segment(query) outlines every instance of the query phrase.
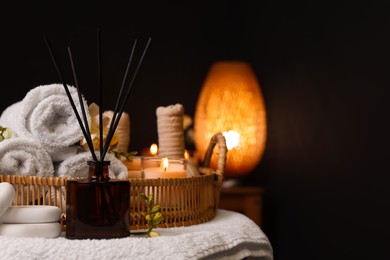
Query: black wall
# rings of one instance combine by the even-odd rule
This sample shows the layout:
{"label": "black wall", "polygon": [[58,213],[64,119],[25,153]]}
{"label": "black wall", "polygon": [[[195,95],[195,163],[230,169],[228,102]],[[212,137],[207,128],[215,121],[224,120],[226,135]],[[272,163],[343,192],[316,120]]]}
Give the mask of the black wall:
{"label": "black wall", "polygon": [[59,81],[42,40],[42,34],[50,37],[62,64],[66,64],[65,45],[70,44],[76,57],[81,85],[88,101],[97,103],[95,29],[99,27],[103,30],[103,63],[106,108],[112,108],[126,64],[132,40],[137,37],[143,45],[149,35],[153,37],[152,44],[142,67],[133,92],[126,109],[132,120],[130,150],[138,150],[157,141],[155,110],[157,106],[182,103],[189,115],[193,116],[199,90],[210,65],[216,60],[235,59],[245,60],[252,65],[260,81],[266,103],[268,122],[268,135],[266,152],[256,171],[246,177],[247,181],[258,183],[266,188],[263,229],[270,239],[275,251],[275,259],[388,259],[386,247],[390,235],[388,221],[390,171],[388,166],[389,132],[388,125],[390,23],[386,1],[368,1],[364,4],[340,1],[334,4],[327,1],[217,1],[182,3],[152,3],[148,1],[136,2],[82,5],[69,2],[42,1],[41,6],[34,2],[2,8],[2,16],[7,20],[1,24],[1,79],[0,110],[23,98],[27,91],[36,86]]}

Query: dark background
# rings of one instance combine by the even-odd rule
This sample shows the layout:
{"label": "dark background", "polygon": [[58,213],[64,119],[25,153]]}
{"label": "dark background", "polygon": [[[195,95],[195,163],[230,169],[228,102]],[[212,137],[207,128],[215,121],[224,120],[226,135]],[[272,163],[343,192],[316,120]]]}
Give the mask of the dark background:
{"label": "dark background", "polygon": [[244,180],[263,186],[266,190],[263,229],[273,245],[276,259],[388,259],[389,225],[389,130],[388,125],[390,22],[386,1],[368,1],[364,4],[342,1],[335,3],[323,1],[217,1],[180,3],[129,1],[125,3],[94,4],[50,1],[33,2],[2,6],[1,15],[6,20],[1,23],[1,85],[0,110],[23,98],[28,90],[37,86],[59,81],[42,39],[42,34],[50,37],[61,64],[66,64],[65,45],[71,44],[75,57],[81,86],[88,102],[97,102],[96,73],[96,28],[103,29],[103,81],[105,89],[105,108],[112,108],[125,68],[133,39],[138,38],[142,46],[150,35],[153,41],[137,79],[136,84],[126,108],[131,118],[131,139],[130,150],[138,150],[157,141],[155,110],[157,106],[183,103],[186,113],[193,116],[199,91],[210,65],[216,60],[244,60],[251,64],[260,82],[266,103],[268,127],[267,147],[260,166]]}

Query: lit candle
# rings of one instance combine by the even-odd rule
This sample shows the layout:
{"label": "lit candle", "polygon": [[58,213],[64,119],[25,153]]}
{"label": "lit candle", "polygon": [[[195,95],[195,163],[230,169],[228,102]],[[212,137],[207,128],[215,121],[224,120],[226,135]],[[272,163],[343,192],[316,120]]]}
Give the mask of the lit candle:
{"label": "lit candle", "polygon": [[158,148],[157,144],[153,143],[152,145],[151,143],[151,146],[147,148],[147,147],[142,149],[141,151],[141,155],[145,157],[153,157],[157,155],[159,151],[159,146]]}
{"label": "lit candle", "polygon": [[185,150],[184,153],[184,159],[185,159],[191,164],[197,168],[198,168],[199,164],[198,159],[199,159],[197,155],[196,151],[191,151]]}
{"label": "lit candle", "polygon": [[155,167],[145,168],[144,170],[144,174],[145,178],[149,179],[166,178],[183,178],[187,177],[187,172],[184,164],[179,164],[169,163],[168,158],[163,158],[160,167]]}
{"label": "lit candle", "polygon": [[150,147],[150,153],[153,157],[154,156],[156,155],[158,151],[158,147],[157,144],[152,144]]}

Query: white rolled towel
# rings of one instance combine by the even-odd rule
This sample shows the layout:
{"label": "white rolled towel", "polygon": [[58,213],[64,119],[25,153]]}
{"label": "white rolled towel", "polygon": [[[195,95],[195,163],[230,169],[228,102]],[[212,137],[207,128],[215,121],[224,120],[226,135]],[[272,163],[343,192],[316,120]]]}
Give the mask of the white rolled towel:
{"label": "white rolled towel", "polygon": [[[2,113],[0,120],[4,127],[10,127],[15,135],[34,139],[39,141],[44,149],[52,156],[54,161],[60,161],[76,153],[77,149],[74,145],[82,139],[83,134],[62,84],[52,84],[50,85],[42,85],[30,90],[23,99],[23,100],[13,105]],[[69,90],[81,117],[81,109],[76,87],[69,86]],[[88,120],[89,114],[86,102],[83,100]]]}
{"label": "white rolled towel", "polygon": [[6,139],[0,143],[0,173],[8,175],[37,176],[44,176],[49,177],[54,175],[54,169],[52,161],[49,155],[42,147],[38,142],[29,139],[17,137],[17,138]]}
{"label": "white rolled towel", "polygon": [[[55,174],[60,177],[68,177],[66,178],[75,177],[88,177],[89,166],[87,165],[87,161],[91,161],[92,157],[90,152],[83,152],[67,159],[62,162],[59,166]],[[108,166],[109,172],[109,177],[115,179],[127,179],[128,175],[127,167],[119,160],[114,156],[108,153],[105,158],[106,161],[110,161],[110,165]],[[99,159],[99,152],[97,152],[97,156]]]}

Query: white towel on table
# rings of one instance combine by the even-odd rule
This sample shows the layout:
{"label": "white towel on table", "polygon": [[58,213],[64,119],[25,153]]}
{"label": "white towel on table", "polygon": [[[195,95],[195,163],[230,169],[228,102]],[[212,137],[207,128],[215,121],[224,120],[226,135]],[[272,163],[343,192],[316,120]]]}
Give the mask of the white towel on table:
{"label": "white towel on table", "polygon": [[0,250],[4,259],[111,259],[162,259],[223,259],[227,260],[246,259],[252,259],[273,260],[273,254],[272,247],[267,237],[255,223],[241,214],[229,211],[217,210],[217,216],[212,220],[202,224],[176,228],[156,229],[162,236],[148,239],[144,236],[130,235],[130,237],[118,239],[100,239],[70,240],[63,237],[53,239],[0,237]]}
{"label": "white towel on table", "polygon": [[[39,86],[29,91],[23,99],[23,100],[6,109],[2,114],[0,121],[3,127],[9,127],[16,136],[25,137],[39,141],[44,149],[51,155],[54,161],[60,161],[76,153],[77,149],[73,145],[81,140],[83,136],[83,134],[62,84],[52,84]],[[69,86],[69,90],[81,117],[81,109],[76,88]],[[84,99],[84,105],[88,120],[89,114],[87,105]]]}
{"label": "white towel on table", "polygon": [[28,139],[18,137],[16,138],[6,139],[0,143],[0,173],[5,175],[40,176],[44,176],[49,177],[54,175],[54,169],[51,158],[48,153],[44,150],[38,142]]}
{"label": "white towel on table", "polygon": [[[86,162],[92,160],[91,152],[83,152],[67,159],[60,163],[58,168],[56,171],[56,175],[60,177],[88,177],[88,171],[89,167]],[[123,163],[114,156],[108,153],[105,158],[106,161],[110,161],[109,170],[109,177],[116,179],[124,179],[128,177],[128,173],[127,168]],[[99,152],[95,153],[99,159]]]}

